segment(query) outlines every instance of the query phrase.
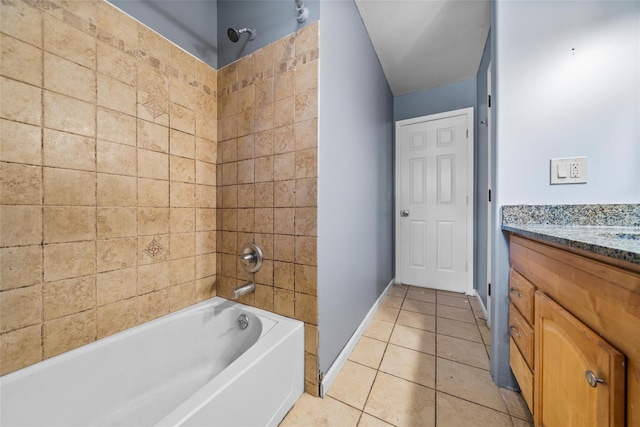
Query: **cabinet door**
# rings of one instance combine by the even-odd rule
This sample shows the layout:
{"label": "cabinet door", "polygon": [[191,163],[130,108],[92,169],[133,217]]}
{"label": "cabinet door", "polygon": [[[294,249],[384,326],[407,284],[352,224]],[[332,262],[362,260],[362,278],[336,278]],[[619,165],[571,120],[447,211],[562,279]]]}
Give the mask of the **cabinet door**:
{"label": "cabinet door", "polygon": [[[623,355],[568,312],[541,292],[536,292],[535,309],[535,343],[534,416],[536,426],[553,427],[624,426],[625,372],[625,360]],[[591,385],[588,380],[588,371],[594,374]]]}

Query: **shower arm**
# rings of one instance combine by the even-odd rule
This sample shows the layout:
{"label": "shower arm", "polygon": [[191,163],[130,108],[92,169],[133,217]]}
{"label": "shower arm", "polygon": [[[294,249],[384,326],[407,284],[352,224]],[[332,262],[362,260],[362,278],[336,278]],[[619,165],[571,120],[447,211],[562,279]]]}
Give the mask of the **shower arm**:
{"label": "shower arm", "polygon": [[309,11],[307,7],[305,7],[302,0],[295,0],[295,4],[296,14],[295,12],[297,22],[302,23],[306,21],[309,15]]}

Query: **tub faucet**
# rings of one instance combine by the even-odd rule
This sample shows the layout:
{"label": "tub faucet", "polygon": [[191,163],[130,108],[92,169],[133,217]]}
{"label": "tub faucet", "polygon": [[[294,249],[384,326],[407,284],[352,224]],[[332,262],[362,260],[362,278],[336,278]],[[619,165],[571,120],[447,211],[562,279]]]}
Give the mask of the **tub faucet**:
{"label": "tub faucet", "polygon": [[255,291],[255,286],[254,282],[248,282],[243,285],[244,286],[238,287],[234,287],[232,295],[232,299],[235,300],[244,295],[251,293]]}

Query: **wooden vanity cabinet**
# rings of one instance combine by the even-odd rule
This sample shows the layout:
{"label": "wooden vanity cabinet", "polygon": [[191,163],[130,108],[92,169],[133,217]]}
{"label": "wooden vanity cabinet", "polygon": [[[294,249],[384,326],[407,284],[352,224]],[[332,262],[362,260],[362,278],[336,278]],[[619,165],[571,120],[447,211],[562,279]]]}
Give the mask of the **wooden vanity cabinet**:
{"label": "wooden vanity cabinet", "polygon": [[[533,290],[531,322],[533,345],[531,366],[526,359],[526,347],[516,340],[511,328],[511,367],[533,414],[535,425],[548,427],[597,426],[640,426],[640,266],[576,251],[511,234],[510,242],[510,259],[511,263],[510,288]],[[528,303],[523,306],[511,292],[510,325],[529,321],[523,312],[528,310]],[[587,377],[589,371],[594,375]]]}

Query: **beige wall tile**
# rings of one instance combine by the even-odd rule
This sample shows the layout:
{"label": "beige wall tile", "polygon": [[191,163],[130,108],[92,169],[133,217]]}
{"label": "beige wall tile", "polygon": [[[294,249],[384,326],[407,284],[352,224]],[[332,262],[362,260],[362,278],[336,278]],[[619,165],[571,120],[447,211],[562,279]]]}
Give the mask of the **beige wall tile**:
{"label": "beige wall tile", "polygon": [[21,122],[37,125],[41,124],[42,107],[41,96],[42,89],[13,80],[8,79],[4,77],[0,77],[0,90],[2,93],[0,100],[0,117],[11,120]]}
{"label": "beige wall tile", "polygon": [[121,81],[130,85],[135,85],[137,81],[137,73],[136,58],[128,53],[115,48],[104,42],[97,40],[97,70],[98,72]]}
{"label": "beige wall tile", "polygon": [[139,178],[138,181],[138,206],[165,207],[169,207],[169,181],[165,181],[150,179]]}
{"label": "beige wall tile", "polygon": [[319,23],[315,22],[302,28],[296,32],[295,51],[295,55],[298,56],[301,54],[317,49],[319,44],[318,41],[318,31]]}
{"label": "beige wall tile", "polygon": [[[41,86],[42,82],[42,53],[40,49],[24,42],[4,34],[0,34],[0,44],[2,61],[0,64],[0,74],[7,77],[37,86]],[[3,15],[6,12],[3,6]],[[3,31],[6,31],[3,24]]]}
{"label": "beige wall tile", "polygon": [[249,233],[254,231],[254,221],[255,209],[238,209],[238,231],[245,232],[249,232]]}
{"label": "beige wall tile", "polygon": [[184,82],[175,78],[171,78],[169,88],[170,86],[170,102],[171,102],[189,109],[194,109],[195,105],[195,88],[190,84]]}
{"label": "beige wall tile", "polygon": [[165,288],[165,290],[158,291],[138,296],[138,320],[140,324],[154,319],[169,313],[169,303],[168,292]]}
{"label": "beige wall tile", "polygon": [[218,106],[219,118],[226,118],[238,113],[238,97],[237,93],[233,92],[225,95],[218,98]]}
{"label": "beige wall tile", "polygon": [[138,296],[139,295],[163,289],[169,286],[169,262],[163,262],[142,266],[138,266],[137,271],[138,284],[137,289]]}
{"label": "beige wall tile", "polygon": [[98,206],[137,206],[137,179],[134,177],[97,173],[97,202]]}
{"label": "beige wall tile", "polygon": [[268,182],[273,180],[276,168],[275,156],[269,156],[265,157],[262,157],[255,159],[255,182]]}
{"label": "beige wall tile", "polygon": [[97,101],[98,105],[123,113],[133,116],[136,116],[136,88],[113,78],[98,73],[97,80]]}
{"label": "beige wall tile", "polygon": [[[217,140],[218,130],[218,124],[217,120],[212,120],[211,117],[216,117],[216,109],[214,103],[213,107],[203,112],[203,111],[196,110],[195,114],[196,118],[196,136],[202,138],[212,141]],[[201,97],[207,97],[208,95],[201,94],[196,91],[196,101]]]}
{"label": "beige wall tile", "polygon": [[173,44],[170,44],[170,62],[171,66],[178,70],[180,74],[185,80],[190,81],[194,80],[195,72],[195,64],[196,60],[192,55],[181,48]]}
{"label": "beige wall tile", "polygon": [[273,109],[273,104],[267,104],[263,106],[254,109],[254,122],[255,132],[260,132],[274,128],[274,122],[273,118],[274,114]]}
{"label": "beige wall tile", "polygon": [[263,255],[265,259],[275,259],[274,254],[274,234],[256,234],[254,238],[256,245],[260,246],[263,251]]}
{"label": "beige wall tile", "polygon": [[44,278],[45,282],[50,282],[70,278],[78,277],[95,273],[96,263],[96,245],[94,241],[82,242],[66,243],[46,245],[44,248]]}
{"label": "beige wall tile", "polygon": [[138,149],[138,176],[140,177],[167,180],[169,179],[169,156],[166,154],[148,150]]}
{"label": "beige wall tile", "polygon": [[100,239],[106,239],[122,237],[131,237],[137,235],[137,209],[132,207],[108,207],[110,208],[99,207],[97,210],[97,237]]}
{"label": "beige wall tile", "polygon": [[96,206],[96,173],[44,167],[44,205],[89,206]]}
{"label": "beige wall tile", "polygon": [[130,298],[130,299],[119,301],[103,306],[97,308],[97,338],[99,339],[136,326],[137,322],[137,310],[138,302],[136,298]]}
{"label": "beige wall tile", "polygon": [[317,206],[317,179],[315,178],[296,179],[295,186],[295,207],[310,207]]}
{"label": "beige wall tile", "polygon": [[42,47],[42,14],[38,9],[24,2],[12,2],[3,4],[2,14],[0,16],[0,23],[3,33],[7,34],[38,47]]}
{"label": "beige wall tile", "polygon": [[169,60],[170,56],[169,51],[170,43],[163,37],[143,24],[138,24],[138,43],[139,49],[156,59],[163,64],[169,64]]}
{"label": "beige wall tile", "polygon": [[294,262],[295,254],[295,244],[293,236],[283,235],[274,235],[274,260],[282,261],[287,262]]}
{"label": "beige wall tile", "polygon": [[273,57],[273,43],[260,49],[253,54],[254,58],[254,66],[257,73],[264,72],[268,70],[272,70],[274,66]]}
{"label": "beige wall tile", "polygon": [[230,185],[237,184],[238,180],[238,165],[236,161],[232,163],[226,163],[222,165],[222,185]]}
{"label": "beige wall tile", "polygon": [[42,208],[39,206],[6,206],[0,206],[0,217],[3,219],[0,222],[0,244],[4,247],[40,244],[42,241]]}
{"label": "beige wall tile", "polygon": [[295,301],[294,303],[295,294],[293,291],[279,288],[273,288],[274,298],[274,309],[275,313],[285,316],[290,317],[294,317],[295,311]]}
{"label": "beige wall tile", "polygon": [[138,80],[137,111],[137,118],[167,127],[169,126],[169,106],[168,95],[163,97],[163,96],[152,94],[140,89],[140,80],[147,75],[143,75]]}
{"label": "beige wall tile", "polygon": [[170,132],[170,153],[173,155],[179,156],[191,159],[195,159],[195,138],[193,135],[183,132],[177,130],[171,129]]}
{"label": "beige wall tile", "polygon": [[219,251],[225,253],[237,255],[237,232],[231,232],[221,231],[220,234],[221,237]]}
{"label": "beige wall tile", "polygon": [[24,204],[39,205],[42,200],[42,168],[39,166],[33,166],[2,162],[0,165],[0,203],[7,204]]}
{"label": "beige wall tile", "polygon": [[43,268],[42,263],[43,251],[41,246],[21,246],[21,247],[0,248],[0,290],[3,291],[16,288],[41,283]]}
{"label": "beige wall tile", "polygon": [[238,139],[234,138],[229,140],[220,142],[220,149],[221,157],[219,160],[223,163],[234,162],[238,160],[238,149],[237,140]]}
{"label": "beige wall tile", "polygon": [[274,180],[278,181],[283,180],[289,180],[295,178],[296,172],[296,153],[292,152],[289,153],[281,154],[274,156]]}
{"label": "beige wall tile", "polygon": [[177,259],[195,256],[195,233],[175,233],[170,235],[170,255],[171,259]]}
{"label": "beige wall tile", "polygon": [[301,293],[296,292],[295,297],[295,318],[309,324],[317,325],[318,315],[317,311],[318,307],[317,301],[317,297]]}
{"label": "beige wall tile", "polygon": [[97,4],[91,1],[81,1],[69,2],[65,0],[52,0],[52,7],[43,7],[43,10],[53,16],[59,19],[68,21],[70,24],[86,33],[94,34],[95,30],[90,26],[94,25],[98,18],[97,9]]}
{"label": "beige wall tile", "polygon": [[136,176],[137,172],[137,153],[135,148],[127,145],[119,144],[102,140],[97,140],[97,158],[96,156],[97,171],[121,175],[127,175]]}
{"label": "beige wall tile", "polygon": [[254,159],[238,161],[238,183],[241,184],[254,183],[255,170]]}
{"label": "beige wall tile", "polygon": [[271,286],[256,284],[255,297],[255,306],[260,309],[267,310],[273,312],[274,310],[274,288]]}
{"label": "beige wall tile", "polygon": [[274,261],[274,281],[273,283],[275,287],[287,289],[294,290],[295,276],[293,263],[289,263]]}
{"label": "beige wall tile", "polygon": [[[138,248],[137,252],[138,256],[137,260],[138,266],[146,265],[154,263],[164,262],[169,260],[169,235],[156,235],[154,236],[144,236],[138,238]],[[145,251],[154,240],[160,248],[158,253],[152,256],[152,255]]]}
{"label": "beige wall tile", "polygon": [[136,264],[136,253],[138,249],[138,243],[136,238],[131,239],[122,239],[100,240],[96,241],[97,261],[97,268],[99,272],[121,269],[121,268],[134,267]]}
{"label": "beige wall tile", "polygon": [[99,107],[97,109],[97,138],[108,141],[135,146],[136,144],[136,118],[131,116],[115,111]]}
{"label": "beige wall tile", "polygon": [[39,284],[34,286],[10,290],[0,293],[0,332],[3,333],[37,324],[41,321],[42,311],[42,285]]}
{"label": "beige wall tile", "polygon": [[94,138],[77,135],[72,134],[49,129],[44,129],[43,148],[44,155],[43,162],[45,166],[92,171],[96,171],[96,142]]}
{"label": "beige wall tile", "polygon": [[217,160],[217,144],[214,142],[206,139],[200,138],[196,138],[196,159],[200,161],[216,164]]}
{"label": "beige wall tile", "polygon": [[138,208],[138,236],[146,235],[169,234],[170,226],[169,228],[170,219],[169,208],[159,208],[146,207],[142,208]]}
{"label": "beige wall tile", "polygon": [[237,145],[237,152],[238,160],[242,160],[253,159],[255,156],[254,151],[255,139],[254,135],[249,135],[238,138]]}
{"label": "beige wall tile", "polygon": [[221,219],[221,230],[237,231],[237,209],[223,209],[220,211]]}
{"label": "beige wall tile", "polygon": [[255,85],[250,85],[240,89],[237,93],[237,111],[242,112],[247,111],[253,108],[254,104],[255,94]]}
{"label": "beige wall tile", "polygon": [[317,169],[317,149],[313,148],[308,150],[298,151],[294,154],[296,155],[295,162],[295,174],[296,178],[304,178],[317,177],[318,174]]}
{"label": "beige wall tile", "polygon": [[127,299],[136,295],[137,289],[137,268],[126,268],[97,274],[96,279],[96,302],[98,307],[115,302]]}
{"label": "beige wall tile", "polygon": [[317,147],[318,132],[317,129],[317,118],[313,118],[313,119],[296,123],[295,126],[295,144],[296,150],[302,150],[310,148]]}
{"label": "beige wall tile", "polygon": [[216,166],[215,164],[198,161],[197,160],[195,164],[196,174],[196,183],[201,184],[213,186],[217,185],[216,184]]}
{"label": "beige wall tile", "polygon": [[170,287],[169,290],[169,308],[170,312],[173,312],[194,304],[196,302],[195,287],[195,281],[191,281],[186,283]]}
{"label": "beige wall tile", "polygon": [[196,258],[192,257],[180,259],[170,261],[170,277],[169,284],[173,286],[187,282],[195,279],[195,259]]}
{"label": "beige wall tile", "polygon": [[95,240],[96,234],[96,211],[95,207],[56,207],[48,206],[43,208],[43,224],[44,244],[78,241]]}
{"label": "beige wall tile", "polygon": [[317,236],[317,208],[296,208],[295,213],[295,234],[305,236]]}
{"label": "beige wall tile", "polygon": [[295,241],[295,262],[298,264],[312,265],[316,265],[317,259],[317,237],[296,236]]}
{"label": "beige wall tile", "polygon": [[274,208],[274,227],[273,232],[277,234],[294,234],[295,227],[295,223],[294,216],[295,210],[292,208]]}
{"label": "beige wall tile", "polygon": [[299,292],[311,295],[317,295],[317,268],[313,266],[304,265],[296,264],[295,267],[295,288],[296,292]]}
{"label": "beige wall tile", "polygon": [[174,103],[170,103],[170,128],[178,130],[184,132],[191,135],[195,135],[195,113],[191,110]]}
{"label": "beige wall tile", "polygon": [[49,90],[91,103],[96,103],[96,73],[94,69],[88,68],[67,60],[58,56],[45,52],[44,55],[44,88]]}
{"label": "beige wall tile", "polygon": [[294,120],[294,116],[295,104],[293,97],[289,97],[275,102],[274,107],[274,126],[279,127],[291,124],[293,124]]}
{"label": "beige wall tile", "polygon": [[122,14],[117,8],[106,2],[100,2],[97,9],[98,15],[97,26],[103,31],[109,34],[103,37],[110,39],[114,36],[116,40],[122,40],[126,48],[136,47],[138,42],[138,24],[134,19]]}
{"label": "beige wall tile", "polygon": [[255,282],[262,284],[273,286],[274,276],[274,265],[272,260],[264,260],[262,266],[259,271],[254,274]]}
{"label": "beige wall tile", "polygon": [[216,230],[216,209],[196,209],[196,231]]}
{"label": "beige wall tile", "polygon": [[234,185],[229,186],[221,187],[222,198],[222,202],[219,208],[233,208],[237,207],[238,201],[238,186]]}
{"label": "beige wall tile", "polygon": [[196,255],[200,255],[212,253],[215,253],[216,249],[216,242],[217,240],[215,231],[208,231],[204,232],[196,232],[195,253]]}
{"label": "beige wall tile", "polygon": [[96,328],[95,309],[52,320],[44,323],[43,329],[44,357],[48,358],[53,356],[89,343],[96,340]]}
{"label": "beige wall tile", "polygon": [[295,93],[299,93],[307,91],[311,91],[317,89],[318,85],[318,61],[312,61],[305,64],[298,65],[295,71]]}
{"label": "beige wall tile", "polygon": [[171,182],[170,187],[170,207],[195,207],[195,185],[193,184],[175,182]]}
{"label": "beige wall tile", "polygon": [[176,156],[170,156],[170,181],[177,181],[187,183],[194,183],[196,179],[196,165],[194,160]]}
{"label": "beige wall tile", "polygon": [[217,281],[217,276],[211,276],[206,278],[196,280],[196,301],[203,301],[216,295]]}
{"label": "beige wall tile", "polygon": [[282,73],[278,73],[275,78],[275,100],[280,100],[294,96],[294,71],[290,70]]}
{"label": "beige wall tile", "polygon": [[195,231],[196,219],[196,210],[193,208],[170,208],[170,229],[171,233],[180,233],[191,232]]}
{"label": "beige wall tile", "polygon": [[294,125],[287,125],[285,126],[279,127],[274,130],[274,153],[279,154],[295,151],[295,140]]}
{"label": "beige wall tile", "polygon": [[240,208],[250,208],[254,207],[255,196],[254,195],[254,184],[246,184],[237,186],[237,206]]}
{"label": "beige wall tile", "polygon": [[[318,347],[318,327],[314,325],[308,324],[304,324],[305,346],[305,352],[312,354],[317,355]],[[382,357],[382,354],[379,356]]]}
{"label": "beige wall tile", "polygon": [[254,107],[259,107],[271,104],[273,104],[274,100],[274,79],[270,78],[255,83]]}
{"label": "beige wall tile", "polygon": [[139,148],[167,153],[169,148],[169,131],[167,127],[139,119],[137,121],[137,143]]}
{"label": "beige wall tile", "polygon": [[196,279],[199,279],[211,276],[215,274],[217,270],[217,257],[215,253],[207,254],[196,256],[195,261],[195,269]]}
{"label": "beige wall tile", "polygon": [[83,135],[91,137],[95,137],[96,127],[95,114],[96,110],[94,104],[78,100],[70,97],[45,90],[43,107],[44,111],[44,125],[49,128]]}
{"label": "beige wall tile", "polygon": [[220,274],[231,277],[235,277],[237,269],[237,263],[238,261],[236,256],[232,254],[222,254],[220,258],[221,258]]}
{"label": "beige wall tile", "polygon": [[237,117],[238,116],[235,115],[222,119],[218,121],[218,141],[223,141],[237,137]]}
{"label": "beige wall tile", "polygon": [[273,183],[273,205],[276,207],[291,207],[295,206],[296,188],[296,184],[294,180],[288,180],[284,181],[280,181]]}
{"label": "beige wall tile", "polygon": [[274,210],[270,208],[255,208],[255,233],[274,233]]}
{"label": "beige wall tile", "polygon": [[295,35],[290,35],[280,39],[273,44],[273,50],[274,66],[277,68],[281,63],[285,63],[291,59],[295,57]]}
{"label": "beige wall tile", "polygon": [[274,151],[273,147],[274,141],[274,130],[268,130],[263,132],[257,133],[255,135],[254,151],[255,157],[260,157],[273,155]]}
{"label": "beige wall tile", "polygon": [[318,97],[317,90],[312,90],[306,92],[296,93],[295,100],[295,121],[298,122],[312,119],[318,116]]}
{"label": "beige wall tile", "polygon": [[88,68],[96,69],[96,38],[68,25],[53,17],[45,14],[43,17],[44,43],[44,50],[65,58]]}
{"label": "beige wall tile", "polygon": [[96,304],[96,276],[86,276],[79,278],[71,279],[48,283],[43,286],[43,319],[46,321],[73,314],[93,308]]}
{"label": "beige wall tile", "polygon": [[14,162],[38,165],[42,163],[41,156],[41,128],[21,123],[0,119],[0,160]]}
{"label": "beige wall tile", "polygon": [[0,366],[0,375],[4,375],[11,372],[38,362],[42,359],[42,355],[41,332],[42,326],[39,324],[0,335],[0,357],[3,362]]}

